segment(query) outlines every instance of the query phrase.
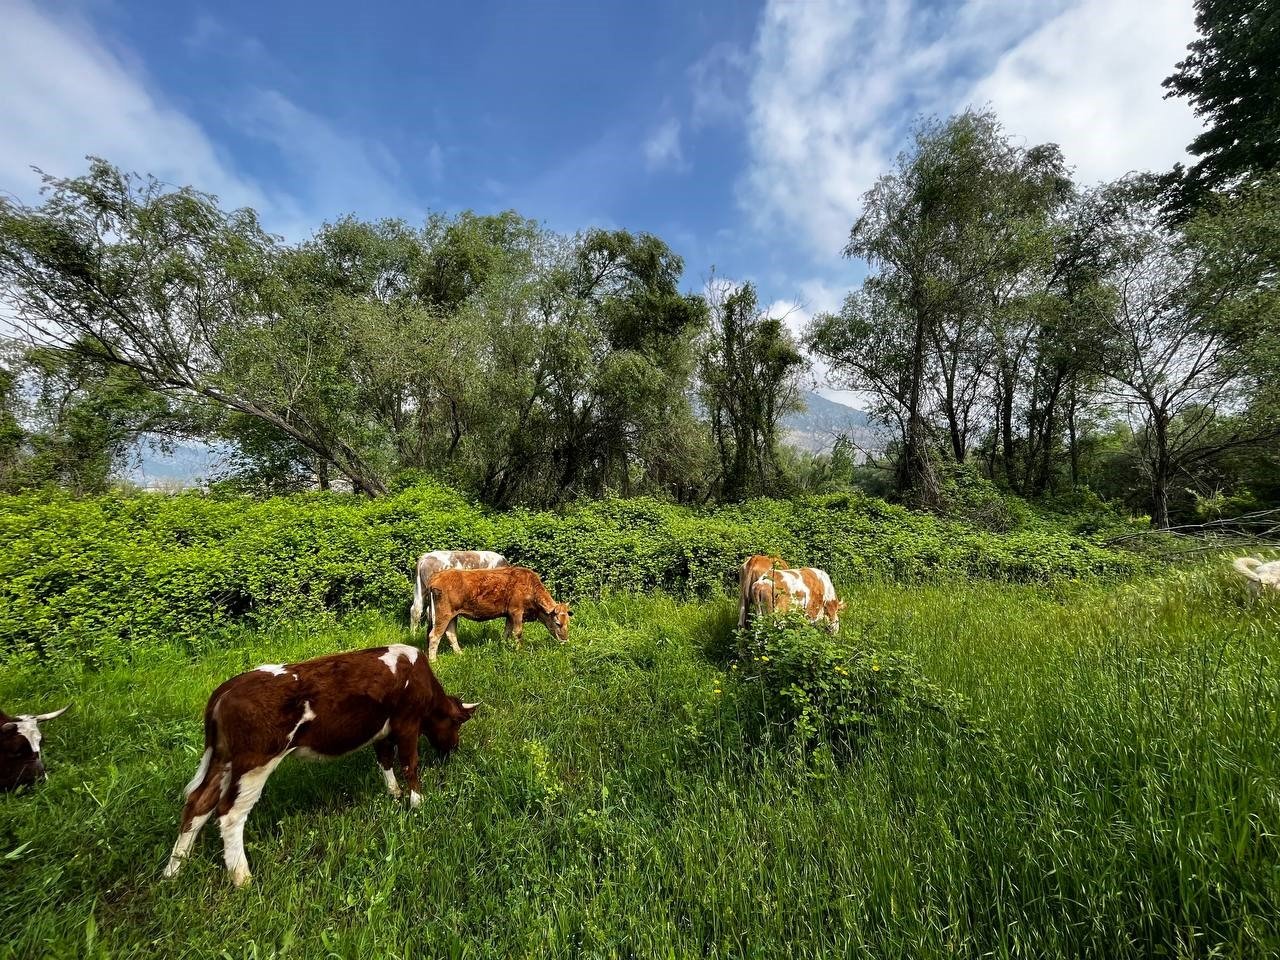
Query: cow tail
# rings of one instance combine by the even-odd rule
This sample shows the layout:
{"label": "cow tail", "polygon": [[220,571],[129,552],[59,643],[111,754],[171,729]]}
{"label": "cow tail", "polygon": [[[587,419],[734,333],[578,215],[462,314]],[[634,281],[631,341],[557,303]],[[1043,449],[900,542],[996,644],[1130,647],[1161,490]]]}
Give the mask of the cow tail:
{"label": "cow tail", "polygon": [[423,580],[421,570],[415,567],[414,576],[414,595],[410,613],[410,633],[416,633],[423,610]]}
{"label": "cow tail", "polygon": [[204,720],[204,733],[205,749],[200,763],[195,774],[185,787],[183,792],[184,798],[189,798],[193,793],[202,788],[210,775],[213,765],[212,761],[217,748],[217,723],[214,717],[214,704],[210,703],[206,710]]}
{"label": "cow tail", "polygon": [[428,630],[433,630],[435,621],[435,591],[432,587],[427,590],[430,615]]}

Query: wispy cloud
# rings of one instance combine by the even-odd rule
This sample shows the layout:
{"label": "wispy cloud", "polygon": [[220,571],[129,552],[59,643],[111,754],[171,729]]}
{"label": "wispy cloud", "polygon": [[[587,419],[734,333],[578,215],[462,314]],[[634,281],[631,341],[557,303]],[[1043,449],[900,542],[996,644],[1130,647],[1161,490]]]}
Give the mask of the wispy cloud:
{"label": "wispy cloud", "polygon": [[690,123],[695,130],[714,123],[735,121],[742,118],[746,102],[746,86],[749,57],[741,47],[727,42],[718,42],[688,68],[691,97]]}
{"label": "wispy cloud", "polygon": [[[4,29],[0,36],[0,142],[0,189],[33,200],[40,180],[31,165],[57,176],[76,175],[86,169],[85,155],[99,155],[126,169],[153,174],[173,184],[188,184],[217,195],[225,206],[254,206],[268,227],[296,240],[326,220],[351,211],[367,216],[416,215],[414,200],[401,186],[404,180],[397,161],[377,143],[338,129],[330,121],[300,107],[277,89],[248,89],[229,99],[229,117],[247,134],[278,153],[281,187],[244,174],[198,122],[154,91],[150,78],[129,60],[129,53],[107,45],[86,20],[70,15],[55,15],[25,0],[6,0]],[[187,43],[227,42],[226,30],[207,17],[197,23]],[[444,154],[434,145],[422,160],[425,171],[436,180],[443,175]],[[245,39],[242,54],[254,56],[255,43]]]}
{"label": "wispy cloud", "polygon": [[1116,176],[1134,167],[1165,167],[1179,159],[1195,123],[1183,104],[1163,101],[1159,85],[1193,35],[1190,0],[1051,0],[1033,5],[1019,0],[970,0],[943,8],[924,0],[813,0],[803,3],[769,0],[763,13],[754,52],[747,121],[749,164],[739,186],[740,201],[762,231],[787,226],[818,257],[835,257],[859,211],[862,195],[902,147],[912,121],[921,114],[945,114],[991,101],[1013,135],[1059,142],[1086,179]]}
{"label": "wispy cloud", "polygon": [[1003,55],[968,94],[967,101],[977,104],[990,103],[1009,130],[1033,142],[1059,142],[1081,181],[1088,183],[1114,178],[1129,171],[1166,168],[1184,157],[1186,144],[1203,128],[1184,100],[1164,100],[1160,83],[1185,54],[1185,46],[1195,35],[1191,0],[1167,0],[1158,5],[1130,0],[1085,0],[1051,19]]}
{"label": "wispy cloud", "polygon": [[55,17],[26,0],[11,0],[4,5],[4,29],[0,31],[0,125],[0,189],[31,199],[40,180],[29,168],[37,165],[51,174],[63,176],[83,172],[86,154],[100,155],[126,168],[150,172],[175,183],[189,183],[219,195],[226,204],[268,207],[266,195],[253,181],[237,173],[196,122],[150,91],[145,77],[99,41],[85,22],[73,17]]}
{"label": "wispy cloud", "polygon": [[685,169],[686,165],[681,143],[681,124],[676,118],[667,118],[648,137],[643,146],[646,165],[650,171]]}

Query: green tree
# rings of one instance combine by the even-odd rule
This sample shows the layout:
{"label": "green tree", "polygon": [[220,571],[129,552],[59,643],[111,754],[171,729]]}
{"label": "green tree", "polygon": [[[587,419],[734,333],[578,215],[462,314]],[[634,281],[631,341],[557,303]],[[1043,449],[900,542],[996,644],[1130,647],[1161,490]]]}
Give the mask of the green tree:
{"label": "green tree", "polygon": [[1177,166],[1169,181],[1174,189],[1166,207],[1180,219],[1188,215],[1213,193],[1280,169],[1280,68],[1280,6],[1271,0],[1195,0],[1198,37],[1188,47],[1189,54],[1163,83],[1168,95],[1186,97],[1207,126],[1190,144],[1187,150],[1199,158],[1189,169]]}
{"label": "green tree", "polygon": [[800,408],[798,377],[807,364],[783,321],[760,309],[754,287],[749,282],[731,290],[712,279],[709,298],[710,326],[703,348],[700,366],[701,392],[720,462],[720,493],[729,500],[776,492],[781,471],[778,456],[778,423],[787,412]]}

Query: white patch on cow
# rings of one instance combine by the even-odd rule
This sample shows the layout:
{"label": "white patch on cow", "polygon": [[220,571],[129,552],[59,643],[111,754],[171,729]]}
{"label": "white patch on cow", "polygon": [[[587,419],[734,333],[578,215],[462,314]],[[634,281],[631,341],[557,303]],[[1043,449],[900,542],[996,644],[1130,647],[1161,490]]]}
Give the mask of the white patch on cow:
{"label": "white patch on cow", "polygon": [[248,882],[251,876],[243,844],[244,825],[251,810],[258,800],[269,776],[290,751],[286,751],[265,764],[241,776],[239,781],[237,797],[231,809],[218,820],[224,843],[224,861],[230,873],[233,884],[238,887]]}
{"label": "white patch on cow", "polygon": [[837,595],[833,584],[828,574],[823,570],[816,568],[812,568],[812,572],[818,577],[823,586],[823,592],[822,601],[825,603],[837,600]]}
{"label": "white patch on cow", "polygon": [[421,805],[421,796],[415,791],[410,791],[409,797],[409,801],[411,808],[416,809]]}
{"label": "white patch on cow", "polygon": [[33,754],[39,754],[42,736],[39,728],[37,719],[29,715],[22,715],[14,718],[17,734],[27,739]]}
{"label": "white patch on cow", "polygon": [[401,794],[401,790],[395,776],[393,769],[389,767],[387,768],[381,768],[388,792],[393,798],[399,798]]}
{"label": "white patch on cow", "polygon": [[809,600],[809,590],[798,570],[778,570],[773,573],[780,577],[792,598],[801,605],[802,609],[807,608]]}
{"label": "white patch on cow", "polygon": [[193,778],[190,780],[184,788],[184,797],[189,797],[200,785],[203,781],[208,771],[212,756],[213,751],[212,747],[208,747],[204,752],[202,759]]}
{"label": "white patch on cow", "polygon": [[391,644],[379,659],[395,674],[400,657],[404,657],[408,659],[411,665],[415,663],[419,652],[418,648],[407,644]]}
{"label": "white patch on cow", "polygon": [[254,669],[257,671],[264,672],[276,676],[280,676],[287,672],[284,666],[279,664],[265,664]]}
{"label": "white patch on cow", "polygon": [[312,711],[309,701],[304,701],[304,710],[302,716],[288,736],[287,744],[291,745],[295,736],[302,725],[316,718],[316,713]]}

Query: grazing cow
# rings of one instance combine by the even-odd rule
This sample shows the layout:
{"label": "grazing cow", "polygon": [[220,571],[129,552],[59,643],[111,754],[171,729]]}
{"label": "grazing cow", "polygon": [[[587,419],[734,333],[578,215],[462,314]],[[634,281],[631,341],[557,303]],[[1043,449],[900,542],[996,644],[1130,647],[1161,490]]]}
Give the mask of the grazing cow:
{"label": "grazing cow", "polygon": [[740,571],[739,582],[740,591],[738,625],[740,629],[747,625],[752,585],[762,576],[774,570],[788,569],[788,565],[779,558],[766,555],[753,555],[744,562]]}
{"label": "grazing cow", "polygon": [[40,747],[42,735],[38,724],[57,717],[69,709],[69,705],[59,710],[37,715],[26,714],[13,717],[0,710],[0,791],[7,791],[45,778],[46,774],[42,760]]}
{"label": "grazing cow", "polygon": [[834,635],[839,629],[839,612],[845,605],[837,596],[829,576],[822,570],[815,568],[802,568],[793,570],[777,570],[767,573],[751,585],[752,599],[758,614],[781,613],[790,609],[793,603],[803,610],[809,621],[816,624],[825,619],[827,630]]}
{"label": "grazing cow", "polygon": [[506,636],[513,637],[519,647],[525,619],[534,619],[542,623],[562,643],[568,640],[570,610],[567,604],[556,602],[535,572],[528,568],[516,566],[490,570],[451,569],[435,574],[429,585],[432,627],[429,635],[428,654],[431,661],[436,659],[441,635],[447,633],[453,652],[461,652],[456,633],[456,621],[460,616],[476,622],[501,618],[506,618]]}
{"label": "grazing cow", "polygon": [[510,566],[504,555],[491,551],[450,551],[441,550],[423,554],[417,561],[414,596],[410,614],[410,634],[416,634],[423,614],[427,588],[433,575],[445,569],[492,569]]}
{"label": "grazing cow", "polygon": [[294,664],[263,666],[224,681],[212,694],[204,712],[205,752],[195,775],[187,785],[179,835],[163,875],[176,876],[203,825],[217,810],[224,847],[224,859],[234,884],[241,887],[251,876],[243,845],[244,823],[274,768],[290,753],[312,758],[332,758],[372,744],[390,795],[401,796],[392,763],[398,758],[412,808],[419,806],[419,738],[423,733],[437,750],[445,754],[457,747],[460,727],[479,707],[446,694],[417,647],[395,644],[326,656]]}
{"label": "grazing cow", "polygon": [[1266,587],[1280,592],[1280,560],[1265,562],[1260,559],[1252,557],[1240,557],[1233,560],[1233,566],[1236,571],[1248,579],[1250,588],[1257,594],[1261,594]]}

